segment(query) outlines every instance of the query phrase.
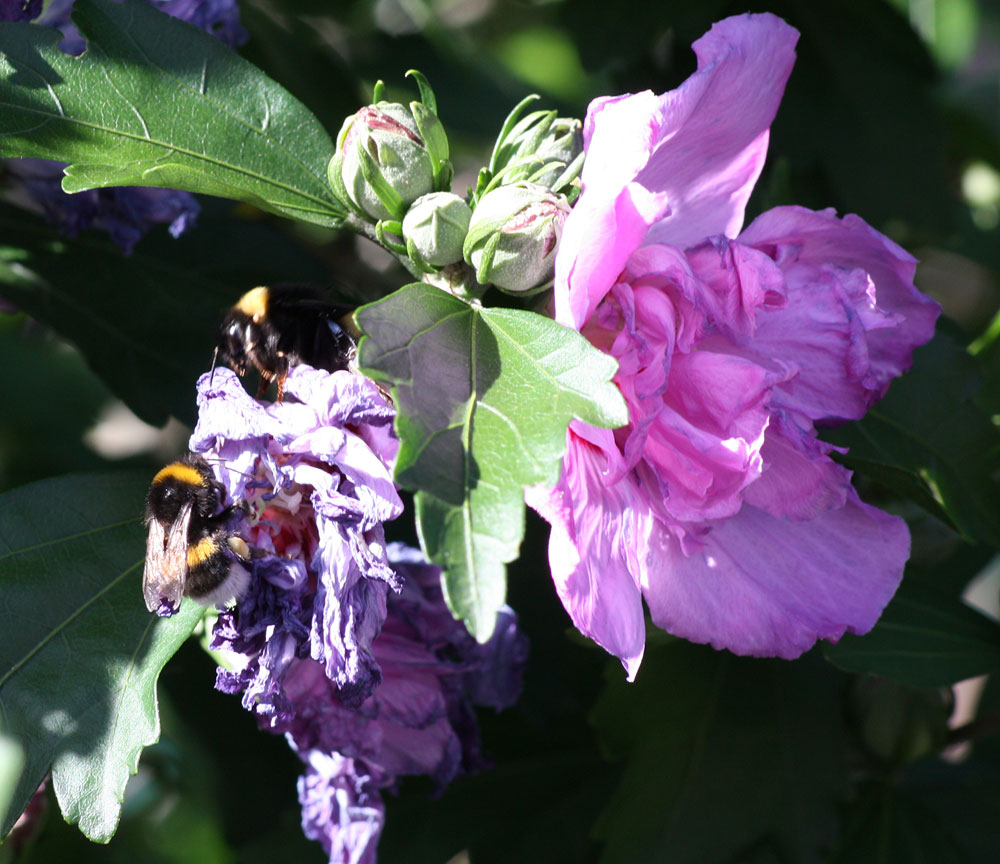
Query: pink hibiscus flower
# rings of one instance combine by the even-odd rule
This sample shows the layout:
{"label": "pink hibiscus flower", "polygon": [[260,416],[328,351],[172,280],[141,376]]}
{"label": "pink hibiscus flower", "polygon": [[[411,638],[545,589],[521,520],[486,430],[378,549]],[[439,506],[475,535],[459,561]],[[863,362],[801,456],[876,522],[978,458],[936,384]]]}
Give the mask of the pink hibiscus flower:
{"label": "pink hibiscus flower", "polygon": [[641,662],[645,638],[643,598],[656,625],[679,637],[744,654],[794,658],[820,640],[869,631],[899,584],[910,547],[905,522],[859,500],[846,469],[834,462],[814,426],[859,419],[910,364],[913,349],[931,338],[939,307],[912,286],[916,259],[857,217],[785,206],[766,212],[741,233],[746,203],[763,166],[770,129],[794,61],[795,29],[766,13],[724,19],[694,44],[699,68],[679,89],[657,96],[649,92],[595,100],[587,112],[582,193],[565,226],[556,260],[555,315],[619,361],[618,384],[629,406],[629,424],[612,432],[573,422],[561,479],[554,489],[529,489],[526,500],[551,523],[550,563],[558,593],[578,629],[620,658],[631,680]]}

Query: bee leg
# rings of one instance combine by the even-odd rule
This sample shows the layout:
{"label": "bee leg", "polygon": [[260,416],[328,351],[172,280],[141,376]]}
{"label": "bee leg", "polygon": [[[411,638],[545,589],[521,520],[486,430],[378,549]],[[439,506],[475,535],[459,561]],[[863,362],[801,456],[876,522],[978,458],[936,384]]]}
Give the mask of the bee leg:
{"label": "bee leg", "polygon": [[282,352],[278,352],[275,374],[275,378],[277,381],[277,397],[276,404],[281,404],[283,400],[284,386],[289,373],[289,361],[286,355]]}
{"label": "bee leg", "polygon": [[261,399],[270,385],[270,384],[274,377],[261,368],[260,373],[260,380],[258,386],[256,398]]}

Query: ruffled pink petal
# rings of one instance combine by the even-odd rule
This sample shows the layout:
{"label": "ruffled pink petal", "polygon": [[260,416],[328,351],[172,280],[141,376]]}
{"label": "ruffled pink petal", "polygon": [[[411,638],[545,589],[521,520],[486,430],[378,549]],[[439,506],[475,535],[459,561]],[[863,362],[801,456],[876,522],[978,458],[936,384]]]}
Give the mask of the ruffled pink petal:
{"label": "ruffled pink petal", "polygon": [[[525,491],[525,501],[551,524],[549,551],[550,568],[558,595],[577,629],[620,659],[631,682],[638,669],[644,652],[645,626],[640,591],[631,573],[638,572],[638,558],[645,547],[643,524],[640,520],[641,499],[633,501],[635,489],[627,479],[609,486],[603,472],[607,459],[602,451],[570,430],[562,478],[555,488],[532,487]],[[604,430],[587,430],[596,437],[606,437]],[[614,448],[613,443],[605,440],[606,447]]]}
{"label": "ruffled pink petal", "polygon": [[675,635],[740,654],[794,658],[806,651],[819,639],[838,640],[845,632],[864,633],[871,629],[898,586],[909,551],[909,535],[904,521],[863,503],[850,489],[845,506],[808,520],[784,520],[746,504],[737,517],[706,523],[700,546],[686,556],[674,534],[662,526],[652,534],[642,590],[654,622]]}
{"label": "ruffled pink petal", "polygon": [[761,453],[764,465],[760,478],[746,489],[743,496],[745,502],[774,516],[800,520],[813,519],[825,511],[843,507],[851,493],[851,472],[830,459],[828,454],[836,448],[816,438],[812,425],[806,419],[806,429],[797,425],[786,415],[779,413],[771,418]]}
{"label": "ruffled pink petal", "polygon": [[556,258],[554,290],[556,321],[579,330],[615,281],[631,252],[638,247],[649,227],[662,213],[666,201],[631,181],[646,163],[660,126],[659,101],[650,91],[633,95],[597,100],[589,107],[585,127],[586,160],[582,176],[584,190],[564,225]]}
{"label": "ruffled pink petal", "polygon": [[774,310],[784,308],[786,301],[785,277],[773,260],[762,252],[717,235],[686,251],[686,256],[693,273],[697,276],[696,283],[703,286],[699,299],[699,305],[711,321],[713,326],[728,334],[743,338],[752,336],[756,328],[759,310]]}
{"label": "ruffled pink petal", "polygon": [[742,226],[746,202],[761,171],[766,154],[769,128],[774,118],[794,63],[798,32],[776,16],[763,14],[732,17],[717,23],[693,45],[698,61],[698,70],[678,88],[661,96],[663,119],[654,153],[636,180],[646,188],[667,194],[669,213],[652,228],[646,242],[661,242],[684,248],[719,233],[733,238]]}
{"label": "ruffled pink petal", "polygon": [[832,210],[818,212],[791,206],[776,208],[761,215],[740,235],[739,242],[768,253],[785,273],[788,287],[788,306],[777,314],[761,316],[755,342],[770,356],[797,364],[799,376],[785,387],[786,403],[814,418],[860,418],[867,407],[883,396],[891,380],[910,367],[914,348],[930,340],[941,307],[912,286],[916,259],[853,214],[839,219]]}
{"label": "ruffled pink petal", "polygon": [[555,267],[555,317],[559,322],[579,330],[615,282],[631,253],[643,243],[664,242],[683,248],[713,234],[735,235],[742,225],[745,206],[766,156],[768,133],[793,64],[797,32],[774,15],[742,15],[719,22],[694,45],[699,69],[680,88],[657,97],[649,92],[596,100],[589,108],[584,132],[587,156],[582,176],[583,192],[565,224]]}
{"label": "ruffled pink petal", "polygon": [[[761,450],[769,416],[764,404],[771,388],[767,370],[741,357],[707,350],[674,355],[668,387],[656,412],[655,421],[625,441],[626,460],[640,458],[653,468],[659,480],[658,488],[648,491],[662,500],[662,509],[674,520],[698,520],[732,515],[740,509],[740,492],[758,477],[762,468]],[[641,411],[644,406],[630,404],[630,416]]]}

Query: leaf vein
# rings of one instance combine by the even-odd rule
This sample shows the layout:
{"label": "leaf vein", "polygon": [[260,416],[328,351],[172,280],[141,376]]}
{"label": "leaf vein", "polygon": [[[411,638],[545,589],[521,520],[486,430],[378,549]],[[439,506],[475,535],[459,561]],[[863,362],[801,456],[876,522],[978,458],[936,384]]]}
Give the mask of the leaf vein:
{"label": "leaf vein", "polygon": [[85,537],[98,535],[105,531],[114,529],[140,521],[138,517],[114,523],[103,525],[87,531],[80,532],[76,534],[61,536],[52,540],[30,546],[10,550],[0,555],[0,561],[10,557],[35,551],[51,546]]}
{"label": "leaf vein", "polygon": [[137,562],[110,581],[100,590],[53,628],[19,660],[0,678],[0,688],[26,664],[31,658],[45,647],[57,635],[64,639],[68,638],[65,631],[76,619],[120,582],[139,568],[141,563]]}

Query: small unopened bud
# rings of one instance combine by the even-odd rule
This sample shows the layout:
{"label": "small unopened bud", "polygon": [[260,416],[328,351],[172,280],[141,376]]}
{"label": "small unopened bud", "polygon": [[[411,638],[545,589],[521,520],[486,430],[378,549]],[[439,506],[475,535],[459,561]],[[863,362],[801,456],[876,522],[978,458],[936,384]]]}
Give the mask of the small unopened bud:
{"label": "small unopened bud", "polygon": [[422,196],[411,205],[402,223],[402,229],[410,258],[420,265],[427,264],[438,268],[461,260],[463,256],[463,245],[472,217],[472,210],[462,198],[450,192],[437,192]]}
{"label": "small unopened bud", "polygon": [[[536,150],[531,154],[542,167],[534,176],[533,182],[551,188],[561,176],[565,174],[583,152],[582,122],[574,118],[556,118]],[[559,187],[577,176],[579,172],[578,167],[567,180],[560,182]]]}
{"label": "small unopened bud", "polygon": [[504,185],[519,182],[531,182],[560,192],[565,191],[579,175],[583,159],[582,123],[577,119],[558,117],[556,111],[535,111],[521,118],[522,111],[537,97],[532,96],[525,99],[512,110],[494,147],[488,170],[488,179],[495,178]]}
{"label": "small unopened bud", "polygon": [[571,210],[566,198],[534,184],[520,183],[495,187],[481,198],[474,211],[463,249],[465,260],[475,268],[477,280],[482,284],[491,284],[510,293],[533,293],[547,288],[553,277],[555,253],[565,220]]}

